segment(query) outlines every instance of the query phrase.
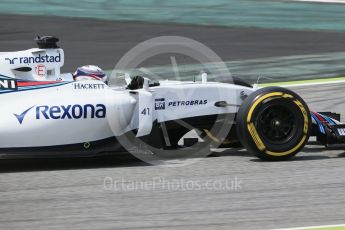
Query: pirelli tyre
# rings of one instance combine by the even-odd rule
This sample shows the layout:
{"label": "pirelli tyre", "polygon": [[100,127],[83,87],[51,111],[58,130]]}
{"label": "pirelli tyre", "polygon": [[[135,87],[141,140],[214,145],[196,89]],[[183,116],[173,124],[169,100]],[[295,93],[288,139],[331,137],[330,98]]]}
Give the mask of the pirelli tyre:
{"label": "pirelli tyre", "polygon": [[278,87],[268,87],[260,89],[249,95],[239,109],[236,120],[237,135],[241,143],[246,149],[260,158],[266,160],[284,160],[293,156],[303,148],[309,139],[311,128],[311,122],[310,113],[308,107],[301,97],[295,93],[287,89]]}

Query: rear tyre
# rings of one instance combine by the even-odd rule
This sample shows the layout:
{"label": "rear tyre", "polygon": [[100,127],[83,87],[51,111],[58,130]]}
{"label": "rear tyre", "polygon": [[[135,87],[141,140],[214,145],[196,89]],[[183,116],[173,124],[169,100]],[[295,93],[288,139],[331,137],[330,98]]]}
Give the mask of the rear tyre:
{"label": "rear tyre", "polygon": [[309,139],[311,127],[311,122],[310,113],[308,107],[301,97],[295,93],[287,89],[278,87],[268,87],[257,90],[248,97],[241,106],[238,112],[236,121],[237,133],[239,140],[246,149],[261,159],[268,160],[284,160],[290,158],[299,152],[305,145]]}

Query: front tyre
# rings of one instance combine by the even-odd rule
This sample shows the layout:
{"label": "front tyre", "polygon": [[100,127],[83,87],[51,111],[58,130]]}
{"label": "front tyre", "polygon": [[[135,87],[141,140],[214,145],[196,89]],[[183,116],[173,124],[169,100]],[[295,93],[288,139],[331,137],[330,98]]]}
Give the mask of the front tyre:
{"label": "front tyre", "polygon": [[301,97],[295,93],[287,89],[278,87],[268,87],[257,90],[248,97],[241,106],[238,112],[236,121],[237,133],[239,139],[243,146],[250,152],[254,154],[261,159],[268,160],[285,160],[297,154],[305,145],[309,139],[311,127],[311,122],[310,113],[308,107]]}

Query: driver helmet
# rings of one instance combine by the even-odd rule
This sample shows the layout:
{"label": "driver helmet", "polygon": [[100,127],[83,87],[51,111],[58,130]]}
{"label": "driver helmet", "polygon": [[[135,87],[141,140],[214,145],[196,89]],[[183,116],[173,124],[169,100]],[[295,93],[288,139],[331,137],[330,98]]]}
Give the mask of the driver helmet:
{"label": "driver helmet", "polygon": [[94,65],[84,65],[86,66],[79,67],[73,75],[73,77],[75,81],[90,80],[97,80],[102,81],[105,83],[107,83],[107,76],[105,72],[99,67]]}

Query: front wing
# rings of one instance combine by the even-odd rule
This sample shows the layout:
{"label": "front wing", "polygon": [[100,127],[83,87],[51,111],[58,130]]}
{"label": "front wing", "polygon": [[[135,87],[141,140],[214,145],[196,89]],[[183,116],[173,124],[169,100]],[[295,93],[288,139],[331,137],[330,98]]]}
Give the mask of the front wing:
{"label": "front wing", "polygon": [[345,144],[345,124],[341,123],[340,120],[340,114],[328,112],[311,112],[311,115],[313,123],[313,131],[312,136],[316,136],[317,140],[320,144],[327,146],[325,147],[335,144]]}

